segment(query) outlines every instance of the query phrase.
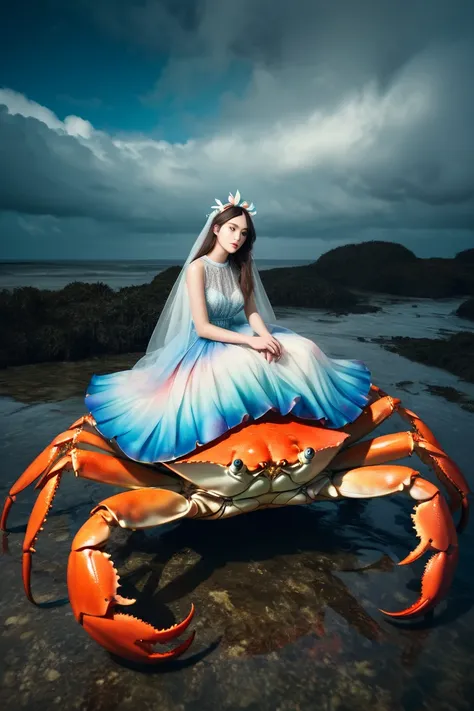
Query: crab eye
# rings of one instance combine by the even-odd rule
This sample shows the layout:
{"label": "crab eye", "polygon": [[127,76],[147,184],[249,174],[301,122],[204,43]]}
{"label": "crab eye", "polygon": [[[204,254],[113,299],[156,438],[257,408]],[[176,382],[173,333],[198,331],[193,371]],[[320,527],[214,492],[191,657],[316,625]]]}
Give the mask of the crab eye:
{"label": "crab eye", "polygon": [[236,474],[240,473],[245,465],[241,459],[235,458],[229,468],[231,473]]}
{"label": "crab eye", "polygon": [[315,454],[315,450],[311,447],[307,447],[304,451],[299,453],[298,456],[299,461],[303,464],[307,464],[314,458]]}

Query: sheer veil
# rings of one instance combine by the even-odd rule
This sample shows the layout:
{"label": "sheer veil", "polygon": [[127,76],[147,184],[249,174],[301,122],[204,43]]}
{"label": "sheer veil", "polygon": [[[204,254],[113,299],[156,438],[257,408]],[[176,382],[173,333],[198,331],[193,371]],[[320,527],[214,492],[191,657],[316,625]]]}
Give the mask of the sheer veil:
{"label": "sheer veil", "polygon": [[[151,336],[144,356],[134,364],[133,369],[149,367],[153,365],[157,365],[159,357],[164,348],[174,341],[179,347],[190,345],[193,324],[186,282],[186,271],[188,266],[197,254],[207,235],[213,220],[220,210],[216,209],[209,214],[205,224],[192,247],[173,287],[167,299]],[[263,285],[257,268],[251,256],[251,264],[254,287],[254,293],[255,301],[258,312],[266,324],[276,323],[276,317]]]}

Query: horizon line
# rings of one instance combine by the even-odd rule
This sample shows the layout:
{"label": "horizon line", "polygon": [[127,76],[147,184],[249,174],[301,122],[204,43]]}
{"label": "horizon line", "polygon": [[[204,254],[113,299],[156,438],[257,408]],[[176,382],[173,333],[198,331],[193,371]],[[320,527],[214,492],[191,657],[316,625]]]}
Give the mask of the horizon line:
{"label": "horizon line", "polygon": [[[100,262],[129,262],[133,261],[142,262],[179,261],[184,261],[187,257],[150,258],[137,259],[133,258],[97,258],[93,259],[81,258],[64,258],[60,259],[51,257],[38,259],[32,258],[0,258],[0,263],[7,263],[48,262],[74,262],[74,261],[99,263]],[[255,261],[286,261],[290,260],[295,261],[315,261],[315,259],[310,257],[297,259],[292,257],[284,258],[254,257]]]}

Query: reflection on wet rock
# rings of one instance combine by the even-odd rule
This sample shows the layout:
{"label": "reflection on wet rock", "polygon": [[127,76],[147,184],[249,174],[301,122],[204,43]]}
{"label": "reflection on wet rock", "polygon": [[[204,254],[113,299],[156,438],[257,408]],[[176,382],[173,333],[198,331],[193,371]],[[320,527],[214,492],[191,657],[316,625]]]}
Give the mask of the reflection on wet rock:
{"label": "reflection on wet rock", "polygon": [[[184,617],[192,600],[196,605],[196,643],[183,659],[152,671],[133,668],[108,655],[79,628],[67,603],[66,566],[71,540],[97,502],[119,490],[66,475],[37,547],[32,584],[39,608],[28,604],[21,585],[21,544],[36,492],[27,490],[12,509],[8,551],[0,560],[0,707],[13,711],[61,707],[88,710],[233,711],[358,710],[397,711],[469,711],[474,693],[472,670],[474,627],[473,521],[462,536],[458,569],[449,596],[432,618],[409,624],[387,621],[377,610],[410,603],[416,596],[415,588],[426,559],[404,568],[396,565],[413,546],[412,502],[402,496],[369,501],[359,500],[259,512],[220,522],[191,521],[135,533],[115,531],[109,549],[122,577],[121,595],[139,598],[132,612],[163,628]],[[408,360],[357,337],[375,335],[375,330],[432,337],[441,327],[456,328],[451,306],[420,304],[417,310],[400,301],[388,306],[381,322],[377,314],[321,319],[321,313],[288,316],[290,326],[317,339],[334,358],[347,353],[374,365],[374,380],[425,418],[472,483],[472,413],[420,384],[454,387],[473,398],[474,388],[451,375]],[[2,420],[0,498],[34,456],[66,425],[83,415],[82,391],[98,361],[88,364],[43,365],[44,370],[4,371],[0,379]],[[127,366],[122,357],[115,362],[117,371]],[[103,362],[103,370],[109,372],[112,361]],[[417,321],[406,312],[420,312]],[[415,465],[427,476],[423,463]]]}

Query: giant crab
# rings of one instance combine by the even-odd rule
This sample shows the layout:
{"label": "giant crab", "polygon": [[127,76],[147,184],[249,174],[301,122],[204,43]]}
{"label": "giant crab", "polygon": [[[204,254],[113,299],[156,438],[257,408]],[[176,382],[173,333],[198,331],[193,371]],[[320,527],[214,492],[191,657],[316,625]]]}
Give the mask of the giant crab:
{"label": "giant crab", "polygon": [[[422,577],[421,594],[413,604],[398,612],[381,611],[393,617],[410,618],[428,613],[442,600],[451,585],[458,558],[458,541],[452,513],[460,510],[459,531],[467,522],[469,489],[463,474],[442,448],[429,428],[415,413],[403,407],[401,401],[372,384],[370,402],[356,420],[340,429],[329,429],[307,420],[270,413],[258,420],[240,426],[180,459],[153,465],[138,463],[127,458],[114,441],[102,438],[90,413],[80,418],[40,453],[11,488],[5,503],[0,528],[5,531],[9,512],[18,494],[35,481],[39,493],[30,516],[23,545],[23,580],[27,598],[33,603],[30,579],[35,541],[44,524],[64,472],[71,469],[76,476],[121,487],[127,490],[100,502],[73,538],[68,564],[67,581],[70,600],[75,617],[90,636],[104,648],[131,661],[151,664],[180,655],[191,645],[194,633],[171,649],[154,650],[157,643],[171,643],[187,630],[194,613],[194,606],[184,621],[160,631],[146,622],[116,609],[136,602],[118,594],[119,576],[104,548],[114,527],[137,530],[187,518],[219,519],[263,508],[307,504],[320,500],[378,497],[405,491],[417,502],[412,518],[421,543],[398,564],[408,564],[433,550]],[[422,477],[416,469],[389,462],[415,454],[432,469],[447,489],[449,506],[437,486]],[[363,439],[396,411],[410,426],[410,430]]]}

